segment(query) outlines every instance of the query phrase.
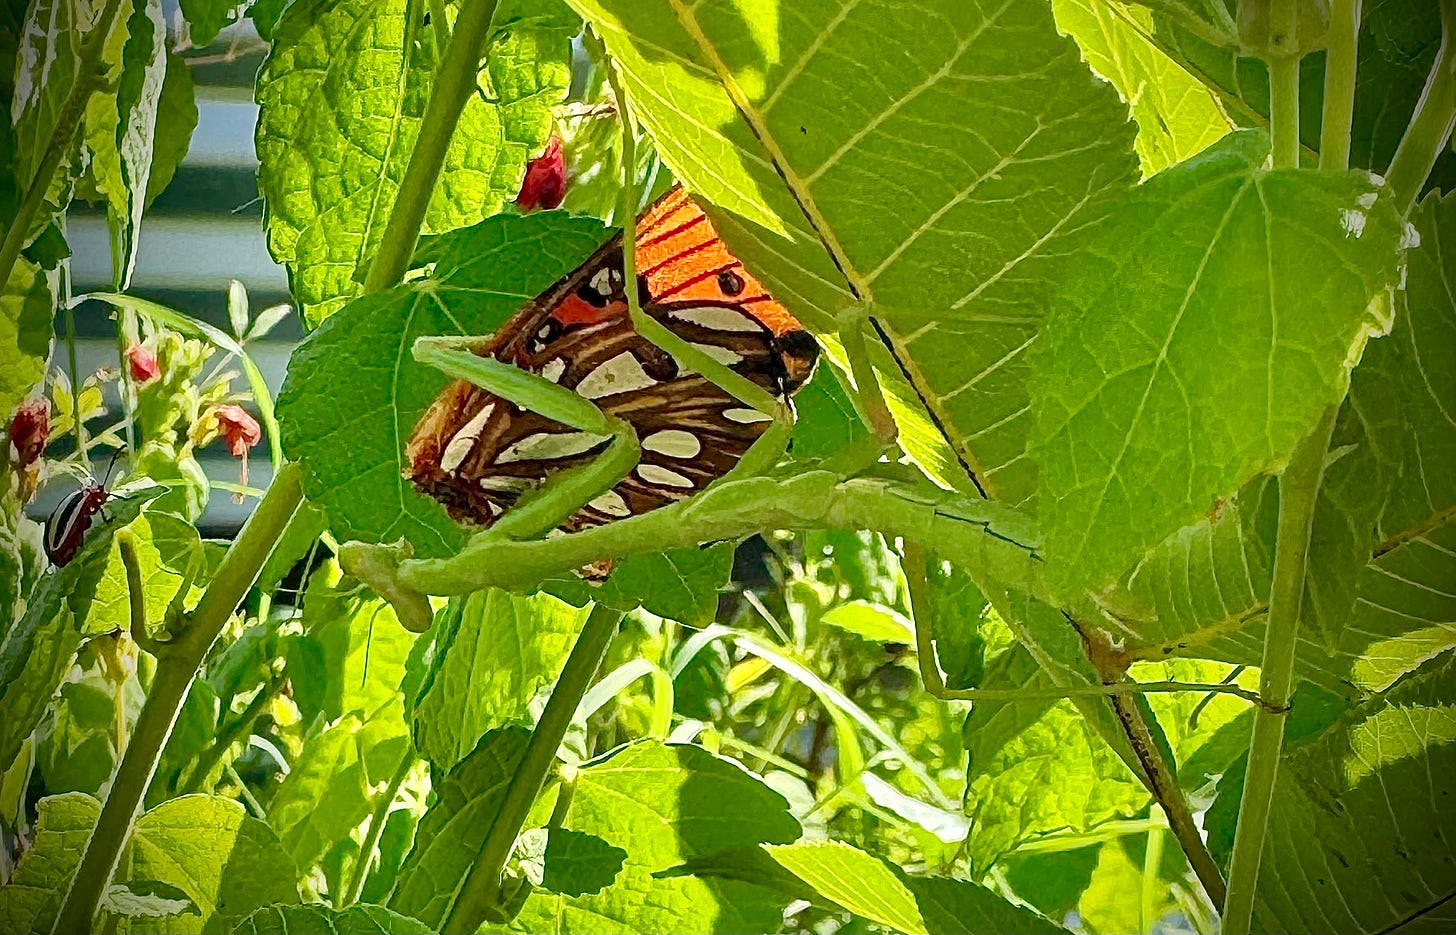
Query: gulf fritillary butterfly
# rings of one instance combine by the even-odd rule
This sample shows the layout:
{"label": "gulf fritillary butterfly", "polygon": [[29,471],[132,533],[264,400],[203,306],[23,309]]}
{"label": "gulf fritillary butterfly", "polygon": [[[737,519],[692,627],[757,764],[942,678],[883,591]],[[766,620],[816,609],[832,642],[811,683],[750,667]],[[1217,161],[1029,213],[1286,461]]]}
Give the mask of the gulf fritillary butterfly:
{"label": "gulf fritillary butterfly", "polygon": [[[622,283],[622,248],[620,234],[509,320],[475,352],[510,363],[573,390],[633,425],[642,446],[642,460],[615,488],[595,498],[565,524],[568,530],[609,522],[688,497],[731,469],[772,421],[696,373],[681,371],[673,357],[635,333]],[[639,221],[636,260],[640,304],[644,311],[689,342],[781,398],[791,395],[810,377],[819,352],[814,340],[725,247],[705,213],[677,186],[648,209]],[[455,519],[486,527],[552,473],[581,464],[604,451],[610,438],[571,429],[462,381],[447,386],[418,421],[408,445],[406,474],[418,489],[443,503]]]}

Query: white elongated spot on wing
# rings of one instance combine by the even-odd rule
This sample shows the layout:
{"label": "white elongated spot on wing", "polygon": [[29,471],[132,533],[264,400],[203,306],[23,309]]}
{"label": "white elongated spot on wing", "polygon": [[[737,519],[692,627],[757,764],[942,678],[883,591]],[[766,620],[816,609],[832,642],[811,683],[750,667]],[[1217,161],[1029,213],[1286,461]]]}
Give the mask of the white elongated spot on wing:
{"label": "white elongated spot on wing", "polygon": [[514,493],[518,494],[530,487],[532,482],[528,478],[505,475],[488,475],[480,478],[478,484],[481,489],[488,492]]}
{"label": "white elongated spot on wing", "polygon": [[702,351],[709,357],[720,363],[730,366],[736,365],[742,361],[742,356],[731,349],[717,345],[692,342],[691,346]]}
{"label": "white elongated spot on wing", "polygon": [[730,421],[741,424],[753,424],[773,421],[772,417],[755,409],[747,408],[732,408],[723,411],[723,417]]}
{"label": "white elongated spot on wing", "polygon": [[497,456],[496,463],[505,463],[528,460],[543,461],[569,458],[586,452],[611,437],[583,432],[564,433],[537,433],[517,441]]}
{"label": "white elongated spot on wing", "polygon": [[702,305],[674,309],[668,313],[671,319],[718,331],[731,332],[763,332],[763,326],[749,316],[734,308],[714,305]]}
{"label": "white elongated spot on wing", "polygon": [[592,370],[575,388],[578,394],[588,399],[596,399],[608,395],[647,388],[655,385],[657,381],[647,374],[638,360],[631,352],[624,351]]}
{"label": "white elongated spot on wing", "polygon": [[451,438],[442,455],[440,465],[442,470],[448,473],[454,473],[465,459],[478,440],[485,424],[493,412],[496,405],[492,402],[484,406],[478,414],[474,417]]}
{"label": "white elongated spot on wing", "polygon": [[45,547],[48,552],[56,552],[73,532],[74,528],[81,520],[86,492],[84,487],[67,495],[55,509],[47,521],[45,531]]}
{"label": "white elongated spot on wing", "polygon": [[589,506],[606,515],[617,517],[625,517],[631,515],[631,511],[621,496],[614,491],[609,491],[589,501]]}
{"label": "white elongated spot on wing", "polygon": [[637,466],[636,473],[643,481],[661,486],[690,488],[694,485],[691,480],[683,475],[655,464],[644,463]]}
{"label": "white elongated spot on wing", "polygon": [[697,436],[690,432],[678,429],[670,429],[656,432],[643,439],[641,443],[643,449],[675,458],[684,459],[696,457],[701,451],[701,444]]}
{"label": "white elongated spot on wing", "polygon": [[566,365],[564,359],[558,357],[550,360],[543,366],[540,372],[541,377],[553,383],[558,383],[565,371]]}

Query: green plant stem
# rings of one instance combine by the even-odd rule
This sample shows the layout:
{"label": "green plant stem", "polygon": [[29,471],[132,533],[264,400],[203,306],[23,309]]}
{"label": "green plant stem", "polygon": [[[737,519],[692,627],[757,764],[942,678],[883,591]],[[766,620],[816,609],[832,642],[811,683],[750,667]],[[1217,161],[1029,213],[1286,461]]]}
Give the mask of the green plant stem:
{"label": "green plant stem", "polygon": [[119,530],[115,536],[120,558],[124,568],[128,589],[130,620],[130,632],[147,632],[146,597],[136,550],[134,533],[128,528]]}
{"label": "green plant stem", "polygon": [[390,808],[398,794],[399,789],[413,768],[416,761],[412,745],[405,752],[398,767],[384,790],[377,799],[370,816],[368,830],[362,843],[343,902],[335,908],[343,909],[358,903],[368,877],[368,871],[384,830]]}
{"label": "green plant stem", "polygon": [[[1287,708],[1292,694],[1297,627],[1302,605],[1311,527],[1337,406],[1328,409],[1313,430],[1296,448],[1279,481],[1280,500],[1273,577],[1260,676],[1260,695],[1271,704]],[[1284,737],[1286,714],[1262,710],[1256,712],[1230,865],[1228,892],[1223,911],[1223,935],[1247,935],[1251,930],[1253,905]]]}
{"label": "green plant stem", "polygon": [[[1293,55],[1273,58],[1268,61],[1271,95],[1271,111],[1270,122],[1273,164],[1275,168],[1293,168],[1298,166],[1300,150],[1299,129],[1299,58]],[[1297,4],[1291,2],[1285,5],[1293,7]]]}
{"label": "green plant stem", "polygon": [[76,64],[76,77],[40,162],[28,183],[25,195],[0,244],[0,289],[8,284],[15,265],[26,244],[27,236],[49,189],[52,180],[75,136],[81,132],[84,111],[92,93],[100,87],[104,79],[101,58],[107,38],[114,27],[122,6],[121,0],[108,0],[83,48]]}
{"label": "green plant stem", "polygon": [[477,87],[479,66],[495,12],[497,0],[466,0],[455,22],[450,40],[436,74],[417,137],[388,222],[365,281],[365,291],[371,293],[396,285],[409,267],[423,222],[461,112]]}
{"label": "green plant stem", "polygon": [[68,365],[68,375],[71,381],[73,428],[79,465],[83,468],[89,469],[87,458],[88,441],[83,420],[83,410],[81,398],[81,381],[76,351],[78,341],[74,310],[69,303],[64,307],[67,341]]}
{"label": "green plant stem", "polygon": [[204,791],[202,786],[210,772],[221,760],[231,746],[243,738],[266,706],[281,690],[286,680],[281,677],[276,677],[263,686],[245,708],[218,736],[195,762],[186,781],[178,785],[182,795]]}
{"label": "green plant stem", "polygon": [[52,930],[57,935],[90,933],[98,903],[109,885],[165,743],[175,723],[194,676],[215,639],[257,577],[263,565],[302,500],[299,465],[290,463],[281,471],[222,560],[216,574],[183,628],[164,646],[149,693],[135,725],[131,741],[112,780],[111,787]]}
{"label": "green plant stem", "polygon": [[1163,754],[1163,749],[1156,741],[1141,709],[1130,695],[1112,695],[1110,701],[1145,775],[1149,790],[1167,818],[1169,826],[1213,905],[1223,905],[1226,895],[1226,883],[1199,830],[1187,801],[1178,784],[1176,770]]}
{"label": "green plant stem", "polygon": [[556,754],[579,704],[600,665],[623,614],[600,604],[594,606],[588,617],[517,766],[500,806],[441,932],[467,934],[475,931],[483,921],[500,915],[502,903],[502,873],[521,828],[555,760]]}
{"label": "green plant stem", "polygon": [[1436,161],[1443,152],[1456,124],[1456,47],[1456,0],[1441,0],[1442,41],[1420,99],[1386,174],[1386,184],[1396,196],[1398,209],[1405,213],[1413,206]]}
{"label": "green plant stem", "polygon": [[1330,7],[1330,24],[1326,39],[1327,45],[1324,82],[1319,165],[1323,170],[1342,171],[1348,169],[1351,146],[1351,132],[1357,73],[1357,45],[1362,12],[1362,0],[1332,0]]}
{"label": "green plant stem", "polygon": [[1158,919],[1157,910],[1158,897],[1163,890],[1160,884],[1160,872],[1164,839],[1163,828],[1149,828],[1146,837],[1141,893],[1141,909],[1140,930],[1144,932],[1152,932]]}

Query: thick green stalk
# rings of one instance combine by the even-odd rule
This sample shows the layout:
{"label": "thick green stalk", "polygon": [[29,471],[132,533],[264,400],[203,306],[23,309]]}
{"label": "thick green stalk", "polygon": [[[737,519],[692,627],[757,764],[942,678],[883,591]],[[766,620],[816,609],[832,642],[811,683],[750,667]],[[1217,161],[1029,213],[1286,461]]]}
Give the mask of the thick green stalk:
{"label": "thick green stalk", "polygon": [[1351,131],[1357,72],[1357,44],[1362,12],[1362,0],[1333,0],[1330,6],[1330,25],[1328,30],[1320,146],[1320,169],[1342,171],[1348,169],[1351,144]]}
{"label": "thick green stalk", "polygon": [[[1311,527],[1336,410],[1333,406],[1321,418],[1312,432],[1297,446],[1279,481],[1280,501],[1273,578],[1260,676],[1260,695],[1267,703],[1286,710],[1292,695],[1297,628],[1302,607]],[[1258,877],[1283,744],[1287,711],[1264,710],[1256,711],[1228,879],[1228,893],[1223,912],[1223,935],[1246,935],[1250,932]]]}
{"label": "thick green stalk", "polygon": [[1398,208],[1404,213],[1409,211],[1437,160],[1443,152],[1456,124],[1456,47],[1456,0],[1441,0],[1442,42],[1411,120],[1386,173],[1387,186],[1395,193]]}
{"label": "thick green stalk", "polygon": [[122,6],[121,0],[107,0],[100,17],[82,49],[77,66],[76,77],[42,158],[27,186],[25,195],[0,244],[0,289],[8,283],[39,209],[45,198],[53,178],[74,138],[80,132],[85,108],[92,93],[100,87],[105,73],[101,60],[106,41],[114,26]]}
{"label": "thick green stalk", "polygon": [[1273,164],[1275,168],[1292,168],[1298,166],[1300,149],[1299,136],[1299,57],[1287,56],[1268,60],[1271,91],[1271,116],[1270,120]]}
{"label": "thick green stalk", "polygon": [[112,780],[111,787],[52,930],[57,935],[89,934],[99,902],[109,885],[165,743],[181,709],[194,676],[215,639],[257,577],[263,565],[302,500],[299,466],[290,463],[280,472],[223,559],[215,577],[182,628],[164,647],[145,703],[139,715],[127,750]]}
{"label": "thick green stalk", "polygon": [[442,59],[387,226],[365,281],[365,291],[370,293],[396,285],[408,269],[426,213],[460,115],[477,86],[479,66],[496,8],[496,0],[466,0],[455,22],[449,44]]}
{"label": "thick green stalk", "polygon": [[518,835],[556,757],[557,750],[621,620],[623,614],[599,604],[593,607],[535,728],[508,787],[500,807],[441,932],[467,934],[475,931],[485,920],[499,917],[502,907],[501,875]]}

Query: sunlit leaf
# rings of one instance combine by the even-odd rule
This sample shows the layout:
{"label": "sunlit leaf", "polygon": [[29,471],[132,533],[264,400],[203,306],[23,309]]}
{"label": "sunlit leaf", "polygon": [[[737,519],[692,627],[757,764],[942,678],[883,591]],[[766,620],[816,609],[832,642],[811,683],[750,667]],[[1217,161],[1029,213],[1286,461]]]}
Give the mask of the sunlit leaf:
{"label": "sunlit leaf", "polygon": [[1277,470],[1324,409],[1340,401],[1365,338],[1390,326],[1367,306],[1396,284],[1402,227],[1389,197],[1381,197],[1366,174],[1329,175],[1303,170],[1264,170],[1264,143],[1257,135],[1238,135],[1144,184],[1107,217],[1099,233],[1105,245],[1082,252],[1062,283],[1033,359],[1033,398],[1037,414],[1035,453],[1041,474],[1040,507],[1050,575],[1062,587],[1101,587],[1131,567],[1141,555],[1261,472]]}
{"label": "sunlit leaf", "polygon": [[924,935],[928,930],[910,890],[879,858],[842,842],[827,841],[799,843],[765,848],[774,859],[814,888],[818,893],[858,915],[898,932]]}
{"label": "sunlit leaf", "polygon": [[377,905],[357,904],[344,909],[336,909],[322,904],[284,905],[259,908],[232,928],[233,935],[311,935],[318,932],[358,933],[362,935],[426,935],[434,930],[422,923]]}
{"label": "sunlit leaf", "polygon": [[[289,267],[292,290],[308,323],[316,325],[354,297],[376,251],[412,150],[440,56],[440,30],[423,23],[424,5],[400,1],[348,0],[335,3],[290,4],[278,23],[258,84],[260,185],[267,206],[269,242],[274,257]],[[551,128],[550,108],[562,99],[569,79],[569,32],[553,23],[541,28],[524,27],[509,29],[492,46],[481,80],[490,93],[472,94],[452,135],[443,173],[424,218],[427,233],[470,225],[495,212],[517,192],[527,159],[539,152]]]}

